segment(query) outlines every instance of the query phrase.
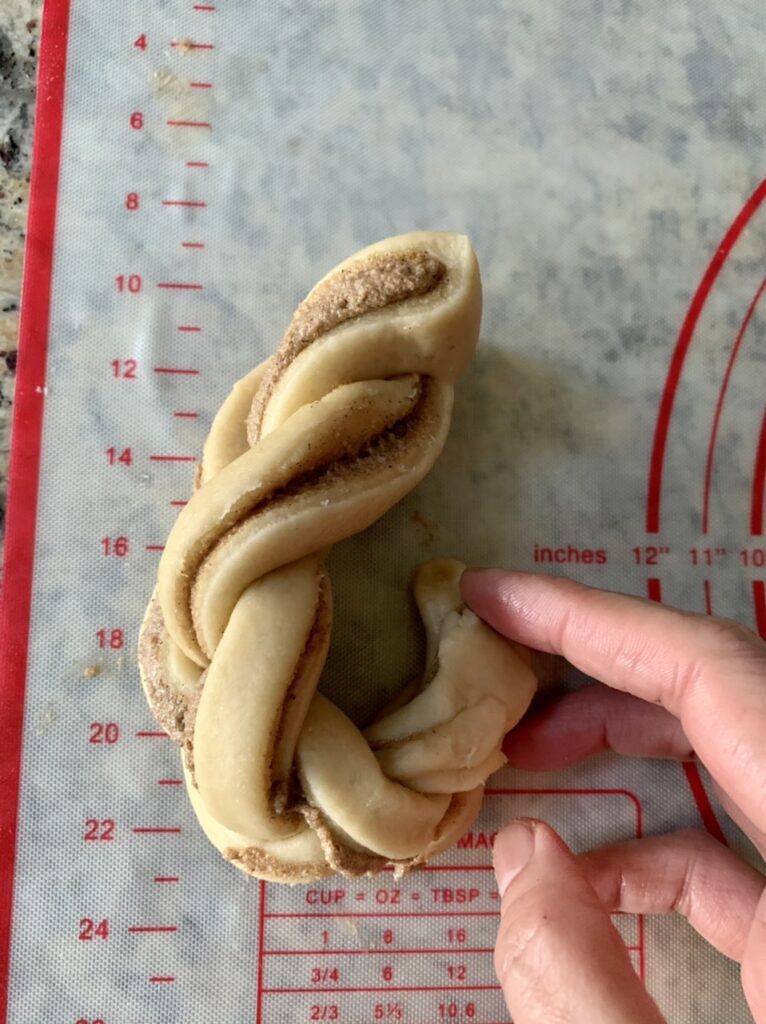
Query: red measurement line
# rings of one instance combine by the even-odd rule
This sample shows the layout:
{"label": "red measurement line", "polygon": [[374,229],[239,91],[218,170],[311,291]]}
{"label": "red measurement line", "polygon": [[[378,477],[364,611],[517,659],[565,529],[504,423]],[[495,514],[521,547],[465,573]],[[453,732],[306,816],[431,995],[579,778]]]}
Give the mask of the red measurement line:
{"label": "red measurement line", "polygon": [[373,918],[380,917],[403,918],[472,917],[495,917],[499,916],[500,911],[434,911],[412,912],[395,912],[391,910],[379,912],[269,912],[264,915],[267,919],[293,919],[336,918]]}
{"label": "red measurement line", "polygon": [[188,504],[188,500],[172,500],[170,503],[171,506],[176,507],[183,507]]}
{"label": "red measurement line", "polygon": [[179,325],[177,328],[178,331],[185,332],[192,332],[196,333],[201,332],[202,328],[200,326],[190,325]]}
{"label": "red measurement line", "polygon": [[167,734],[163,731],[140,731],[135,734],[137,738],[161,738],[165,739],[169,738]]}
{"label": "red measurement line", "polygon": [[191,88],[201,88],[205,89],[212,88],[212,83],[208,82],[203,82],[195,81],[189,83]]}
{"label": "red measurement line", "polygon": [[487,787],[484,791],[485,796],[530,795],[561,795],[584,796],[622,796],[630,800],[634,806],[636,814],[636,837],[640,838],[643,833],[643,809],[639,797],[630,790],[622,788],[517,788],[501,788]]}
{"label": "red measurement line", "polygon": [[724,845],[728,845],[728,841],[719,824],[702,781],[697,764],[693,762],[684,762],[682,766],[686,779],[696,803],[705,828],[711,835]]}
{"label": "red measurement line", "polygon": [[178,786],[182,784],[182,780],[176,779],[161,779],[157,781],[159,785],[170,786]]}
{"label": "red measurement line", "polygon": [[171,983],[176,981],[175,976],[153,976],[148,979],[152,983]]}
{"label": "red measurement line", "polygon": [[199,413],[195,412],[183,411],[174,411],[173,416],[179,418],[198,418]]}
{"label": "red measurement line", "polygon": [[203,285],[199,283],[173,282],[158,282],[157,287],[161,289],[192,290],[203,290]]}
{"label": "red measurement line", "polygon": [[205,243],[185,241],[181,243],[182,247],[190,249],[201,249],[205,248]]}
{"label": "red measurement line", "polygon": [[181,834],[181,827],[133,827],[132,831],[136,834]]}
{"label": "red measurement line", "polygon": [[263,989],[264,955],[265,910],[266,902],[266,884],[262,879],[259,884],[258,936],[257,971],[256,998],[256,1024],[263,1024]]}
{"label": "red measurement line", "polygon": [[166,455],[150,455],[150,461],[161,462],[182,462],[187,463],[196,461],[196,456]]}
{"label": "red measurement line", "polygon": [[[290,950],[264,950],[264,956],[323,955],[364,955],[379,953],[388,955],[405,954],[455,954],[456,947],[441,949],[437,948],[395,949],[386,947],[379,949],[367,948],[361,949],[332,949],[310,950],[306,949]],[[460,954],[487,954],[495,952],[493,947],[467,949],[460,946],[459,950]]]}
{"label": "red measurement line", "polygon": [[753,598],[755,609],[757,631],[762,638],[766,640],[766,586],[763,581],[753,581],[752,587],[753,591]]}
{"label": "red measurement line", "polygon": [[164,551],[164,545],[146,545],[145,548],[146,551]]}
{"label": "red measurement line", "polygon": [[706,614],[712,615],[712,609],[711,586],[710,581],[706,579],[703,581],[703,585],[705,598],[705,606]]}
{"label": "red measurement line", "polygon": [[303,988],[268,988],[263,991],[268,994],[293,994],[319,992],[357,993],[398,992],[429,992],[452,991],[500,991],[500,984],[479,984],[477,985],[466,985],[406,986],[358,987],[341,987],[323,988],[319,987]]}
{"label": "red measurement line", "polygon": [[205,168],[209,167],[209,163],[204,161],[187,161],[185,166],[190,167]]}
{"label": "red measurement line", "polygon": [[184,50],[211,50],[215,48],[214,44],[202,43],[195,43],[188,41],[174,41],[170,43],[172,48],[180,48]]}
{"label": "red measurement line", "polygon": [[639,975],[642,981],[645,981],[645,940],[644,915],[638,915],[638,931],[639,935],[638,940],[639,944],[638,948],[639,960]]}
{"label": "red measurement line", "polygon": [[703,535],[708,533],[710,496],[714,459],[714,453],[718,435],[721,417],[734,366],[751,321],[766,287],[766,277],[764,277],[747,310],[735,339],[723,377],[713,417],[706,458],[703,495],[702,528]]}
{"label": "red measurement line", "polygon": [[[201,128],[211,129],[212,127],[211,123],[207,122],[203,122],[179,120],[167,120],[166,124],[171,127],[178,127]],[[194,166],[203,166],[200,164],[194,164]]]}
{"label": "red measurement line", "polygon": [[[728,845],[727,841],[718,821],[703,784],[697,763],[691,762],[684,762],[682,766],[688,784],[704,826],[706,830],[723,844]],[[648,598],[658,603],[662,603],[660,579],[647,579]],[[707,603],[709,601],[710,593],[708,584],[705,591]]]}
{"label": "red measurement line", "polygon": [[658,533],[660,526],[660,507],[663,472],[669,429],[675,398],[684,364],[698,322],[711,291],[726,261],[745,228],[766,197],[766,179],[764,179],[747,201],[727,231],[711,260],[689,306],[679,333],[666,377],[657,417],[650,461],[648,485],[646,519],[646,532],[652,534]]}
{"label": "red measurement line", "polygon": [[170,200],[162,200],[162,206],[172,207],[207,208],[207,203],[203,201]]}
{"label": "red measurement line", "polygon": [[763,536],[764,507],[764,492],[766,488],[766,409],[761,424],[754,465],[751,501],[750,530],[752,536]]}
{"label": "red measurement line", "polygon": [[158,367],[154,367],[154,372],[157,373],[171,374],[188,375],[199,375],[200,371],[198,369],[188,368],[178,368]]}
{"label": "red measurement line", "polygon": [[129,933],[159,933],[178,932],[178,926],[163,926],[157,925],[155,926],[131,926],[127,929]]}
{"label": "red measurement line", "polygon": [[9,511],[5,541],[4,579],[0,599],[0,640],[3,712],[0,716],[0,983],[0,1020],[5,1021],[7,1015],[22,745],[37,514],[44,394],[41,389],[46,379],[55,229],[56,225],[70,7],[69,0],[62,0],[47,7],[42,27],[30,207],[27,230],[17,382],[14,401],[13,438],[9,474]]}
{"label": "red measurement line", "polygon": [[212,5],[206,5],[196,4],[192,6],[194,10],[212,12],[216,10],[216,7]]}
{"label": "red measurement line", "polygon": [[153,880],[156,883],[176,883],[180,881],[179,876],[155,876]]}

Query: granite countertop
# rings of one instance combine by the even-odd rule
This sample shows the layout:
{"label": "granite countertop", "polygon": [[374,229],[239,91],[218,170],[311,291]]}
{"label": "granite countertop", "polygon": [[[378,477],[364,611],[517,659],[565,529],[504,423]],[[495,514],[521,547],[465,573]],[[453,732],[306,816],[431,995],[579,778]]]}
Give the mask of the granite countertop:
{"label": "granite countertop", "polygon": [[15,376],[20,297],[31,162],[36,71],[39,39],[40,0],[5,0],[5,9],[0,19],[0,562],[2,551],[14,381]]}

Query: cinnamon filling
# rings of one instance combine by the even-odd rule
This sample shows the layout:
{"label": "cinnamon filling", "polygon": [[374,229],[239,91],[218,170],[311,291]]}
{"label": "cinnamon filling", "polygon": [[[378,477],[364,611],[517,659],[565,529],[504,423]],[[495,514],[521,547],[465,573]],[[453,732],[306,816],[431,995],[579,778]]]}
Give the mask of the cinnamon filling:
{"label": "cinnamon filling", "polygon": [[402,451],[409,447],[414,437],[428,425],[430,400],[435,384],[432,378],[422,377],[419,396],[410,412],[378,435],[370,439],[356,452],[338,456],[328,463],[320,464],[297,474],[289,482],[266,495],[229,529],[216,536],[195,567],[190,566],[186,586],[192,605],[198,576],[215,550],[267,509],[272,510],[317,490],[350,478],[370,475],[396,465]]}
{"label": "cinnamon filling", "polygon": [[427,294],[435,289],[446,276],[447,268],[441,261],[425,250],[411,250],[392,254],[381,254],[370,256],[347,268],[339,271],[312,291],[297,309],[255,397],[248,423],[248,437],[251,445],[258,440],[267,404],[276,385],[293,360],[314,341],[341,324],[402,301]]}

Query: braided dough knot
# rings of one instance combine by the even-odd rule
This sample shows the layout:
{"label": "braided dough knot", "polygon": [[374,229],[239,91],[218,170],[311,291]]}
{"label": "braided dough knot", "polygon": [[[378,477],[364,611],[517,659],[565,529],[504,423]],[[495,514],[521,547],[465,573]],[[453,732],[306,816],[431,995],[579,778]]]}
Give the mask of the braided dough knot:
{"label": "braided dough knot", "polygon": [[330,546],[365,529],[418,484],[440,454],[449,426],[455,380],[471,357],[479,332],[481,293],[477,262],[466,237],[415,232],[370,246],[332,270],[301,303],[275,356],[239,382],[221,408],[207,440],[195,492],[172,528],[160,563],[156,591],[142,627],[139,657],[146,694],[160,724],[186,749],[186,778],[192,804],[208,837],[233,862],[257,877],[302,882],[331,873],[370,874],[391,864],[401,873],[454,842],[478,813],[484,780],[503,763],[501,739],[526,711],[536,684],[524,652],[506,642],[463,607],[458,591],[461,563],[440,560],[420,567],[414,593],[427,632],[427,662],[423,678],[363,732],[317,688],[330,641],[331,593],[324,562]]}

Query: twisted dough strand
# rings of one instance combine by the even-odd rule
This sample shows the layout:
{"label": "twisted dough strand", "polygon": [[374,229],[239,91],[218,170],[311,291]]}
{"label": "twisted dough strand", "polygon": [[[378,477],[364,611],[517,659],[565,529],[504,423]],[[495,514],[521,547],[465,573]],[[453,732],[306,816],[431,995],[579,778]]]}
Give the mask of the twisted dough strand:
{"label": "twisted dough strand", "polygon": [[330,582],[323,565],[329,546],[368,527],[423,479],[443,447],[451,414],[454,382],[470,358],[478,336],[481,300],[478,266],[467,238],[449,234],[414,233],[371,245],[327,274],[300,305],[275,356],[237,383],[216,418],[205,446],[196,492],[175,521],[160,562],[156,591],[142,626],[139,657],[146,694],[159,723],[184,747],[188,792],[202,827],[223,854],[252,875],[284,881],[306,881],[334,872],[368,875],[392,863],[400,873],[451,844],[476,817],[485,778],[503,763],[501,738],[526,710],[536,684],[524,655],[463,608],[457,588],[462,565],[449,561],[429,563],[420,569],[414,589],[429,641],[424,679],[362,733],[330,700],[316,692],[329,644],[332,613]]}

